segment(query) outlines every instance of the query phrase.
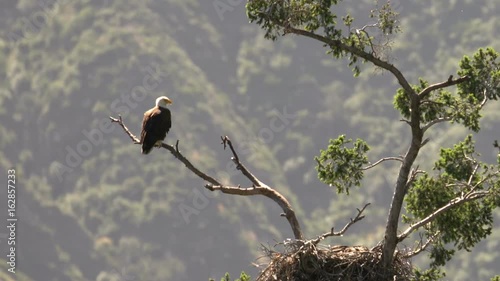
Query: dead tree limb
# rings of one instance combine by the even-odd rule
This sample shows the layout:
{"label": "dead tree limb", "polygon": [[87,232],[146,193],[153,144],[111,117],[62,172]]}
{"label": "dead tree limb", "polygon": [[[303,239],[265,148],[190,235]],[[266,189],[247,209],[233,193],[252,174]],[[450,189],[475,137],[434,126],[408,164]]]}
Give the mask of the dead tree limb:
{"label": "dead tree limb", "polygon": [[[304,239],[300,225],[292,208],[289,202],[282,194],[266,185],[254,175],[241,163],[236,151],[233,146],[231,141],[226,135],[225,137],[221,137],[224,147],[229,146],[233,155],[232,160],[236,165],[237,169],[251,181],[253,185],[252,187],[244,188],[224,185],[218,180],[197,169],[178,149],[179,142],[178,139],[175,146],[163,143],[161,147],[168,150],[191,171],[199,177],[209,183],[204,187],[212,191],[218,190],[226,194],[245,196],[262,195],[271,199],[281,207],[291,227],[294,234],[294,238],[302,240]],[[140,141],[125,125],[120,115],[119,118],[109,117],[113,123],[118,123],[135,144],[140,144]]]}
{"label": "dead tree limb", "polygon": [[370,205],[370,203],[366,203],[362,209],[357,209],[358,213],[354,219],[351,218],[350,220],[340,231],[334,232],[334,227],[331,228],[330,232],[327,232],[319,236],[319,237],[312,241],[313,244],[316,245],[321,241],[328,237],[335,236],[341,236],[355,223],[363,219],[366,216],[362,215],[362,214],[366,208]]}
{"label": "dead tree limb", "polygon": [[[180,161],[190,170],[194,173],[199,177],[208,182],[215,185],[222,185],[219,181],[196,168],[185,156],[181,154],[178,148],[179,141],[177,141],[175,147],[168,144],[162,143],[162,147],[168,150]],[[111,121],[117,123],[122,127],[125,132],[132,140],[136,144],[140,144],[140,140],[133,134],[130,131],[124,124],[120,115],[119,118],[110,117]]]}

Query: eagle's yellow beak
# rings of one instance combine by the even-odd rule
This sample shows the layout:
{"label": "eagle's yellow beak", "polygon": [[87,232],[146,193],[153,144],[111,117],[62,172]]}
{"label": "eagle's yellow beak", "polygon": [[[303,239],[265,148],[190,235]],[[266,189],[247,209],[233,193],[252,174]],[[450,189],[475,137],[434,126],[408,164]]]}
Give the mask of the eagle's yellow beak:
{"label": "eagle's yellow beak", "polygon": [[166,98],[164,99],[167,104],[172,104],[173,103],[172,100],[168,99],[170,98]]}

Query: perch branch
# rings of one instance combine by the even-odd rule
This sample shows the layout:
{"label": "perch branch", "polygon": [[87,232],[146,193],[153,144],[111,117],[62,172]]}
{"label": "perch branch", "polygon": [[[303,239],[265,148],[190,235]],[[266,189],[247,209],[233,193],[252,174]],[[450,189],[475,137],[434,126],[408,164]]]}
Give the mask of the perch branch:
{"label": "perch branch", "polygon": [[[208,182],[215,185],[221,185],[221,183],[212,177],[202,172],[198,169],[179,151],[178,146],[179,141],[177,141],[175,147],[168,144],[162,143],[162,147],[168,150],[190,170],[194,173],[199,177]],[[136,144],[140,144],[140,140],[134,135],[130,131],[124,124],[120,115],[119,118],[110,117],[111,121],[117,123],[122,127],[125,132],[132,140]]]}
{"label": "perch branch", "polygon": [[327,232],[319,236],[319,237],[312,241],[313,244],[316,245],[321,241],[328,237],[337,236],[341,236],[355,223],[363,219],[366,216],[362,215],[362,214],[366,208],[371,204],[367,202],[361,210],[357,209],[358,213],[354,219],[351,218],[350,220],[340,231],[334,232],[334,227],[331,228],[330,232]]}
{"label": "perch branch", "polygon": [[409,178],[407,182],[407,188],[414,182],[418,174],[424,174],[425,172],[421,170],[417,169],[420,167],[418,165],[417,167],[411,170]]}
{"label": "perch branch", "polygon": [[452,75],[450,75],[447,81],[442,82],[430,85],[424,89],[419,93],[420,98],[422,99],[431,92],[435,90],[444,88],[458,84],[459,84],[469,79],[469,76],[465,76],[455,79],[454,80]]}
{"label": "perch branch", "polygon": [[400,157],[387,157],[383,158],[374,163],[360,169],[363,170],[367,170],[372,168],[383,162],[392,160],[396,161],[403,162],[403,159]]}
{"label": "perch branch", "polygon": [[[238,169],[255,185],[248,188],[225,186],[221,184],[221,182],[199,170],[182,154],[178,148],[179,144],[178,140],[174,146],[164,143],[160,146],[168,150],[191,171],[199,177],[209,183],[204,187],[212,191],[218,190],[226,194],[245,196],[256,195],[262,195],[271,199],[275,202],[282,208],[294,234],[295,239],[303,240],[304,238],[299,223],[291,206],[287,199],[277,191],[264,184],[253,175],[239,160],[239,158],[229,138],[227,137],[222,138],[222,139],[225,148],[228,144],[233,154],[233,160],[237,166]],[[128,136],[130,137],[134,144],[140,144],[140,140],[125,126],[121,117],[118,118],[110,117],[111,121],[120,125]]]}
{"label": "perch branch", "polygon": [[124,125],[121,114],[120,116],[119,114],[119,118],[114,118],[110,116],[109,118],[110,118],[113,123],[118,123],[132,140],[134,143],[135,144],[140,144],[140,140],[133,134],[130,131],[125,125]]}

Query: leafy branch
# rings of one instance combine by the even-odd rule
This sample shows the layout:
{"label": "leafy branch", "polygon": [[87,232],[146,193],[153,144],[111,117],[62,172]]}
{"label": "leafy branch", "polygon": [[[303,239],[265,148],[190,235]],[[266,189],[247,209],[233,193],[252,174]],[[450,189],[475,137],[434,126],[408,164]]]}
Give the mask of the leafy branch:
{"label": "leafy branch", "polygon": [[[499,54],[490,48],[479,50],[472,58],[464,57],[460,63],[459,78],[454,79],[452,75],[445,81],[431,85],[421,78],[419,85],[411,85],[397,67],[382,58],[374,51],[372,38],[365,29],[368,25],[360,29],[350,28],[354,20],[349,14],[341,17],[348,34],[337,21],[338,16],[333,7],[341,1],[312,1],[253,0],[247,3],[247,13],[251,22],[255,22],[264,29],[266,38],[275,40],[280,36],[294,34],[314,39],[329,47],[328,52],[336,58],[348,57],[350,66],[354,66],[354,74],[358,75],[360,71],[357,65],[358,59],[363,60],[388,71],[393,75],[401,86],[395,96],[394,105],[400,111],[411,130],[411,139],[407,151],[401,159],[401,163],[388,216],[382,247],[382,266],[390,268],[398,242],[398,224],[401,214],[402,206],[410,188],[418,183],[417,175],[423,172],[412,167],[421,149],[430,139],[424,139],[424,133],[435,124],[448,121],[459,123],[472,130],[477,132],[479,128],[480,111],[488,100],[497,100],[500,96],[500,64],[497,60]],[[318,174],[321,181],[337,188],[337,192],[349,191],[349,187],[353,185],[359,186],[364,171],[390,159],[383,159],[366,167],[362,165],[368,163],[364,154],[369,147],[360,140],[355,143],[355,147],[351,149],[343,147],[348,142],[342,137],[331,141],[327,149],[316,158]],[[398,13],[392,9],[389,2],[372,12],[372,17],[379,19],[375,25],[385,36],[398,31],[397,19]],[[442,236],[450,242],[461,238],[446,232]],[[458,93],[452,93],[444,89],[457,85]],[[465,200],[480,199],[474,191]],[[471,232],[461,234],[477,237]],[[429,190],[432,195],[437,191]]]}
{"label": "leafy branch", "polygon": [[321,181],[331,186],[335,186],[338,192],[340,193],[345,191],[348,195],[350,186],[360,186],[363,175],[364,165],[368,164],[366,153],[369,149],[368,145],[363,141],[358,139],[354,142],[352,148],[347,148],[346,144],[352,143],[352,139],[347,139],[342,134],[339,138],[330,140],[329,144],[326,150],[320,150],[320,156],[316,157],[318,176]]}

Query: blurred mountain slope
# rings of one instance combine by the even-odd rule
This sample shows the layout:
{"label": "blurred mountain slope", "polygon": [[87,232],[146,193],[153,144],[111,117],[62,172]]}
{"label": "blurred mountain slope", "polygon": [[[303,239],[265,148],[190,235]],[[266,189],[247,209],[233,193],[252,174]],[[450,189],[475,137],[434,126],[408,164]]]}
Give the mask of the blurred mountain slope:
{"label": "blurred mountain slope", "polygon": [[[356,225],[346,237],[329,243],[352,243],[372,245],[380,240],[395,177],[393,165],[368,173],[363,189],[341,198],[317,181],[313,159],[331,138],[343,133],[354,138],[365,138],[372,147],[372,161],[383,155],[396,155],[403,152],[408,140],[407,130],[392,106],[392,97],[397,87],[390,76],[368,67],[356,80],[344,63],[333,61],[317,43],[301,38],[289,38],[275,42],[266,41],[257,26],[248,24],[243,3],[231,4],[221,13],[212,1],[157,0],[153,1],[47,1],[25,0],[1,4],[0,108],[0,165],[5,169],[16,167],[19,184],[19,270],[33,280],[199,280],[222,276],[229,269],[234,277],[243,269],[254,275],[258,271],[250,265],[259,255],[259,245],[291,238],[291,232],[274,203],[262,198],[244,198],[208,193],[203,190],[203,183],[164,150],[155,150],[145,157],[116,124],[110,125],[107,117],[120,114],[133,133],[139,133],[143,112],[152,107],[157,96],[166,95],[172,98],[173,128],[165,140],[172,145],[178,139],[180,150],[202,169],[234,185],[251,185],[231,166],[230,155],[220,144],[220,135],[229,135],[236,144],[242,159],[265,182],[278,189],[292,201],[307,235],[312,236],[344,223],[364,202],[372,202],[370,219]],[[415,82],[422,76],[433,82],[443,81],[455,72],[458,59],[482,46],[500,47],[497,17],[500,1],[458,1],[445,5],[439,2],[403,4],[400,9],[404,33],[394,38],[392,61]],[[458,257],[447,276],[461,280],[492,277],[500,248],[489,240],[472,255]],[[493,103],[487,109],[478,143],[485,159],[494,162],[493,140],[499,138],[499,104]],[[463,138],[465,131],[457,127],[442,126],[435,130],[430,144],[435,149]],[[343,5],[356,16],[367,18],[374,5],[370,0]],[[429,154],[418,160],[427,166],[436,156]],[[474,260],[465,273],[460,262]]]}

